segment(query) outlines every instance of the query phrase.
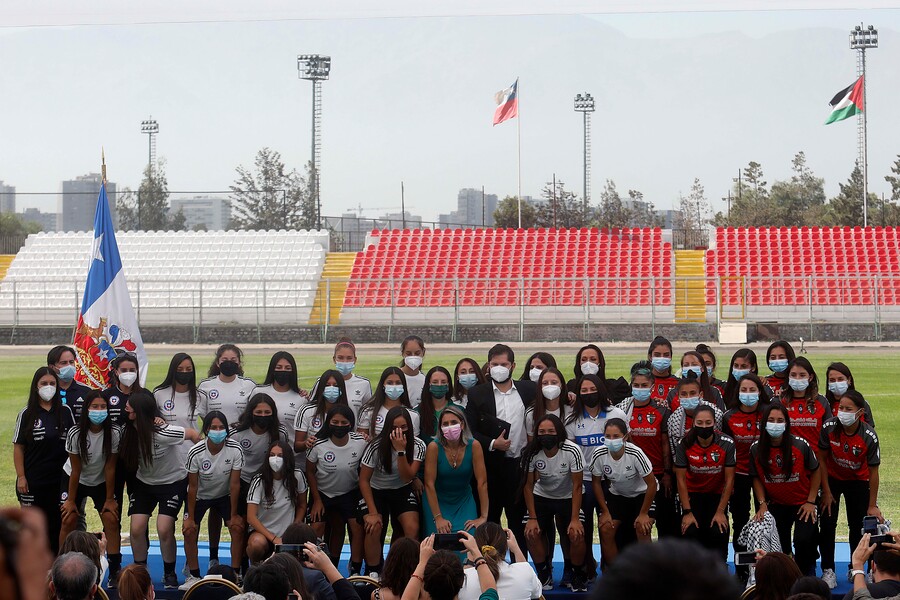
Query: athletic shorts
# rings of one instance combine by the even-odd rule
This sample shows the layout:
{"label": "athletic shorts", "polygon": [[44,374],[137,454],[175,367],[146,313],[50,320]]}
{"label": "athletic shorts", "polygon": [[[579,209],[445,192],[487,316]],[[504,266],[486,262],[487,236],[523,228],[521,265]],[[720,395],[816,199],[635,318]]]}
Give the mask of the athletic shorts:
{"label": "athletic shorts", "polygon": [[320,493],[321,500],[327,514],[332,513],[337,513],[345,521],[355,518],[358,514],[358,508],[361,496],[358,490],[354,490],[350,492],[333,497],[329,497]]}
{"label": "athletic shorts", "polygon": [[[381,490],[372,488],[376,510],[382,517],[382,521],[386,527],[389,515],[393,521],[406,512],[420,512],[420,501],[410,483],[402,488]],[[364,499],[360,498],[358,520],[363,523],[363,516],[369,513]]]}
{"label": "athletic shorts", "polygon": [[[106,482],[93,486],[89,486],[79,483],[77,487],[77,496],[74,500],[76,507],[82,508],[84,500],[89,498],[93,501],[96,512],[101,513],[106,500]],[[60,489],[60,505],[68,499],[70,479],[69,475],[63,473],[61,478]]]}
{"label": "athletic shorts", "polygon": [[[231,500],[230,496],[223,496],[223,497],[212,499],[196,499],[195,506],[195,512],[192,518],[198,526],[207,512],[212,509],[217,510],[224,521],[230,521],[231,517]],[[184,515],[187,516],[187,510]]]}
{"label": "athletic shorts", "polygon": [[[566,523],[570,522],[572,518],[572,502],[571,498],[563,499],[552,499],[543,497],[538,495],[534,495],[535,510],[539,521],[550,519],[556,519]],[[584,524],[585,518],[583,510],[579,510],[578,520]],[[527,522],[528,518],[527,512],[522,522]]]}
{"label": "athletic shorts", "polygon": [[155,509],[159,506],[159,515],[164,515],[177,519],[187,495],[187,477],[183,480],[168,484],[152,485],[136,480],[135,490],[129,489],[129,515],[151,515]]}
{"label": "athletic shorts", "polygon": [[246,482],[242,479],[240,479],[240,486],[237,507],[237,514],[246,520],[247,512],[247,499],[249,492],[250,482]]}
{"label": "athletic shorts", "polygon": [[[644,500],[644,493],[631,498],[617,495],[609,491],[605,495],[605,499],[613,520],[622,522],[624,524],[632,524],[640,513]],[[655,518],[655,503],[652,504],[648,513],[651,518]]]}

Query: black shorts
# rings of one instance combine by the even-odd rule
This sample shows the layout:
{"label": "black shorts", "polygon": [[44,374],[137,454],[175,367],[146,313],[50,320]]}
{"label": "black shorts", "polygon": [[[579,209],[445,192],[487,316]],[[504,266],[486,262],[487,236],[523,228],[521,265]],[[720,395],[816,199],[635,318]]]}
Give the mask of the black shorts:
{"label": "black shorts", "polygon": [[330,513],[338,513],[345,522],[358,516],[358,508],[361,497],[360,492],[356,489],[348,493],[332,497],[319,493],[327,516]]}
{"label": "black shorts", "polygon": [[[231,496],[223,496],[223,497],[212,499],[196,499],[195,504],[195,512],[192,518],[197,525],[201,523],[203,518],[208,511],[212,509],[217,510],[224,521],[230,521],[231,517]],[[186,511],[184,516],[188,516]]]}
{"label": "black shorts", "polygon": [[[537,495],[533,495],[534,500],[536,515],[539,521],[551,520],[555,519],[564,523],[569,523],[572,519],[572,498],[560,499],[551,499]],[[578,520],[583,523],[585,522],[585,516],[583,510],[579,510]],[[527,512],[522,522],[527,522],[528,518]]]}
{"label": "black shorts", "polygon": [[187,477],[184,480],[168,484],[152,485],[136,480],[134,490],[129,489],[129,515],[151,515],[155,509],[159,506],[159,515],[169,516],[177,519],[187,495]]}
{"label": "black shorts", "polygon": [[[381,490],[372,488],[377,513],[382,516],[382,521],[386,527],[389,515],[393,520],[408,512],[420,512],[420,501],[413,488],[412,483],[400,488]],[[369,513],[364,499],[359,498],[359,521],[362,522],[363,516]]]}
{"label": "black shorts", "polygon": [[[640,513],[646,495],[642,494],[632,498],[617,495],[609,491],[605,495],[605,499],[613,520],[621,522],[625,524],[632,524]],[[651,518],[655,518],[655,504],[652,504],[648,513]]]}
{"label": "black shorts", "polygon": [[[76,506],[80,510],[84,501],[89,498],[93,501],[96,512],[101,513],[106,500],[106,482],[93,486],[89,486],[79,483],[77,489],[77,495],[74,501]],[[68,499],[69,493],[70,475],[63,473],[61,478],[60,487],[60,505]]]}
{"label": "black shorts", "polygon": [[247,512],[247,499],[249,492],[250,482],[246,482],[242,479],[240,479],[240,486],[237,507],[237,514],[246,520]]}

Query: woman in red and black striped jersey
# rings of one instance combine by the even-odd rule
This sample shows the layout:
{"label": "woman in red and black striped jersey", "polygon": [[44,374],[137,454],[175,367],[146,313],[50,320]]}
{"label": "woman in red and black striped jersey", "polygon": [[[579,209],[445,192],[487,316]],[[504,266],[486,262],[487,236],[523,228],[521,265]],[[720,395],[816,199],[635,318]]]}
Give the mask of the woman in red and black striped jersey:
{"label": "woman in red and black striped jersey", "polygon": [[866,404],[861,394],[852,389],[839,398],[837,415],[824,423],[819,440],[819,448],[826,473],[822,481],[823,494],[821,500],[821,542],[823,578],[833,590],[836,585],[834,554],[837,522],[840,505],[840,497],[844,495],[849,532],[849,539],[852,549],[860,542],[863,517],[869,515],[878,517],[879,521],[884,521],[877,503],[879,484],[880,445],[874,430],[861,420]]}
{"label": "woman in red and black striped jersey", "polygon": [[786,341],[782,340],[778,340],[770,345],[766,353],[767,366],[773,373],[765,378],[765,383],[771,392],[771,396],[776,399],[780,399],[783,391],[787,385],[788,373],[788,368],[790,364],[796,357],[796,353],[790,344]]}
{"label": "woman in red and black striped jersey", "polygon": [[651,343],[648,350],[648,359],[651,363],[654,383],[651,393],[651,398],[659,403],[666,401],[670,393],[678,383],[678,379],[672,374],[671,367],[673,351],[671,343],[665,337],[657,336]]}
{"label": "woman in red and black striped jersey", "polygon": [[804,575],[815,575],[815,562],[818,557],[817,542],[818,535],[816,501],[821,479],[821,473],[816,455],[804,438],[792,435],[790,415],[780,402],[773,402],[762,412],[760,438],[750,449],[750,473],[753,478],[754,493],[760,505],[755,518],[762,521],[765,512],[770,512],[775,519],[783,551],[789,554],[791,547],[791,533],[793,528],[794,559]]}
{"label": "woman in red and black striped jersey", "polygon": [[[849,367],[843,363],[839,362],[834,362],[829,365],[826,370],[827,389],[825,396],[833,416],[837,415],[839,400],[848,390],[856,390],[853,377]],[[865,405],[861,417],[862,421],[874,429],[875,425],[874,419],[870,405],[864,400]]]}
{"label": "woman in red and black striped jersey", "polygon": [[810,362],[804,357],[799,357],[790,363],[788,370],[788,384],[782,394],[781,402],[787,410],[794,435],[801,437],[814,449],[818,447],[819,436],[824,422],[832,416],[831,410],[825,397],[820,394],[817,375]]}
{"label": "woman in red and black striped jersey", "polygon": [[736,458],[734,441],[729,437],[716,432],[716,416],[713,407],[702,405],[695,409],[692,428],[676,448],[675,469],[682,508],[682,536],[696,540],[705,547],[718,553],[724,562],[727,558],[728,529],[727,506],[733,489]]}

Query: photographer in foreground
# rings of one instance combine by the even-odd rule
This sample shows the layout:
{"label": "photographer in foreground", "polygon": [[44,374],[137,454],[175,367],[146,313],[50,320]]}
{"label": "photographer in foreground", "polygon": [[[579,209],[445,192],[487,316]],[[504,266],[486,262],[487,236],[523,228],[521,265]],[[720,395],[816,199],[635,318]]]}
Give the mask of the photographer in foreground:
{"label": "photographer in foreground", "polygon": [[[457,598],[465,580],[462,565],[457,555],[446,550],[434,551],[434,538],[432,534],[420,543],[420,560],[402,596],[402,600],[418,600],[423,588],[433,600],[453,600]],[[468,559],[472,562],[477,573],[481,590],[480,600],[499,600],[495,578],[474,537],[466,532],[459,532],[460,539],[467,553]]]}
{"label": "photographer in foreground", "polygon": [[[853,580],[853,594],[849,594],[844,598],[855,600],[862,598],[887,598],[900,600],[900,532],[892,531],[887,534],[891,537],[892,541],[879,544],[871,544],[871,534],[864,534],[859,544],[853,552],[850,563]],[[865,567],[870,558],[874,558],[873,577],[874,583],[867,585],[865,574]]]}

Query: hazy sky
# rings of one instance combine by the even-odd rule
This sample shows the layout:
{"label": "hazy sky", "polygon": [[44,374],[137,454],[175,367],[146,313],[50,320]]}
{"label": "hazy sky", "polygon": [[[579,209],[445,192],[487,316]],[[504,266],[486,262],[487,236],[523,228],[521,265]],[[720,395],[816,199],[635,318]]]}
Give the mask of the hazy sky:
{"label": "hazy sky", "polygon": [[[405,181],[407,206],[429,220],[454,208],[458,188],[486,186],[487,192],[513,196],[516,191],[516,121],[492,127],[493,94],[520,78],[522,192],[534,196],[555,173],[580,195],[582,187],[582,125],[572,106],[575,93],[589,91],[598,103],[593,119],[593,194],[595,202],[607,178],[615,180],[621,193],[636,188],[664,209],[699,176],[716,210],[739,169],[752,159],[762,163],[768,182],[789,177],[791,156],[802,149],[831,196],[848,177],[856,156],[856,120],[824,126],[830,98],[856,78],[856,54],[848,48],[848,30],[862,20],[879,28],[881,46],[868,54],[870,192],[890,192],[883,178],[900,151],[900,71],[900,14],[882,2],[869,2],[867,10],[713,11],[723,3],[641,3],[646,12],[675,6],[685,12],[621,13],[634,5],[621,2],[518,2],[513,16],[501,1],[453,3],[390,1],[377,4],[341,1],[317,12],[298,13],[284,2],[262,3],[268,10],[233,1],[181,4],[160,0],[125,9],[105,0],[74,13],[69,2],[46,0],[0,10],[0,178],[23,192],[58,192],[60,181],[99,169],[100,146],[105,147],[110,180],[136,188],[147,160],[147,142],[139,123],[151,115],[159,122],[158,155],[166,159],[171,191],[227,190],[237,165],[250,166],[257,150],[266,145],[281,152],[288,165],[300,168],[309,158],[311,85],[297,78],[296,54],[318,53],[332,56],[332,79],[324,84],[322,211],[331,216],[361,204],[368,218],[399,205],[400,182]],[[56,198],[19,194],[16,207],[56,208]],[[768,8],[775,2],[732,2],[729,7]],[[797,1],[778,5],[801,7],[812,3]],[[817,2],[818,6],[841,7],[840,2]]]}

